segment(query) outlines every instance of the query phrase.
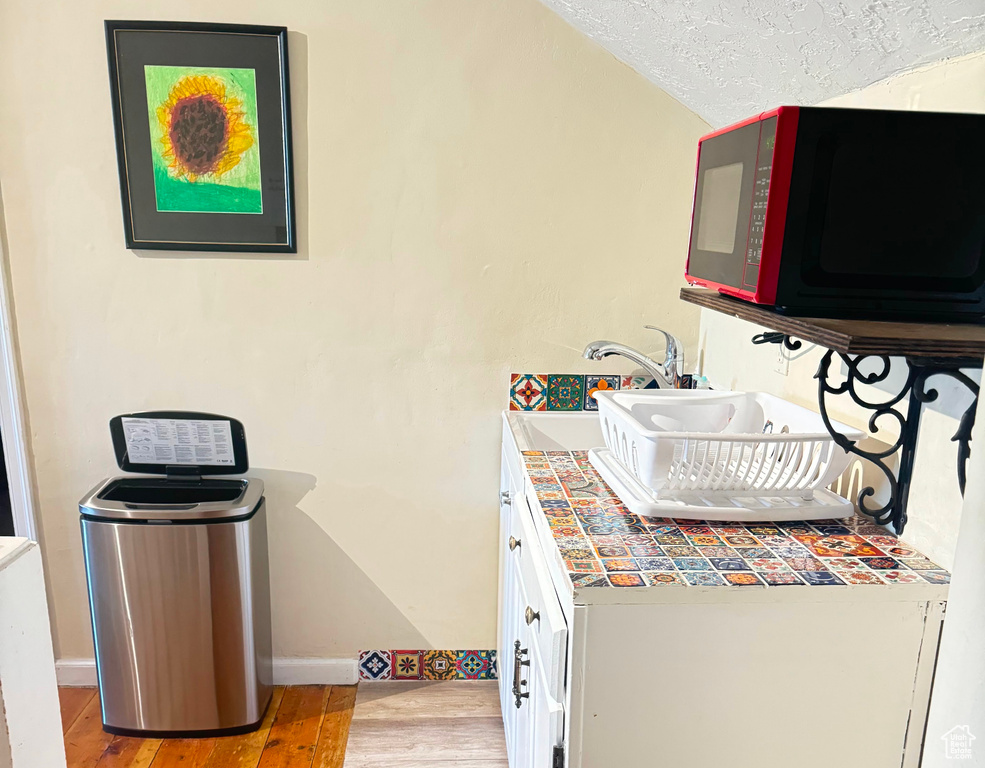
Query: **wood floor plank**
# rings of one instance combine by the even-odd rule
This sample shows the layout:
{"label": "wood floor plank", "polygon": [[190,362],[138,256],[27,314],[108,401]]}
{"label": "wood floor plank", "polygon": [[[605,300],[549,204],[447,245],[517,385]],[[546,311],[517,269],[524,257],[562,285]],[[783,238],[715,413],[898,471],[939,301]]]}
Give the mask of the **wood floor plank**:
{"label": "wood floor plank", "polygon": [[355,720],[372,719],[447,717],[500,717],[499,685],[494,681],[388,681],[384,682],[367,682],[360,685],[353,715]]}
{"label": "wood floor plank", "polygon": [[114,737],[104,732],[102,728],[101,714],[98,694],[94,695],[66,732],[65,737],[66,758],[69,768],[94,768]]}
{"label": "wood floor plank", "polygon": [[[158,740],[116,736],[112,740],[96,764],[96,768],[148,768],[157,754],[162,742]],[[69,768],[73,768],[70,764]]]}
{"label": "wood floor plank", "polygon": [[[238,736],[216,738],[216,746],[208,761],[202,768],[255,768],[259,762],[284,694],[285,688],[276,686],[261,727],[255,732]],[[198,765],[190,768],[200,768]]]}
{"label": "wood floor plank", "polygon": [[333,686],[330,693],[313,761],[312,768],[342,768],[344,762],[353,709],[357,693],[357,686]]}
{"label": "wood floor plank", "polygon": [[151,768],[198,768],[207,762],[216,745],[216,738],[199,738],[197,739],[165,739],[161,744],[151,764]]}
{"label": "wood floor plank", "polygon": [[260,760],[258,768],[307,768],[311,766],[330,692],[329,686],[290,686],[285,691]]}
{"label": "wood floor plank", "polygon": [[96,689],[92,687],[64,687],[58,689],[62,724],[62,730],[63,736],[83,711],[92,698],[96,695]]}
{"label": "wood floor plank", "polygon": [[502,719],[498,717],[442,717],[433,711],[430,717],[417,718],[353,720],[349,735],[345,768],[372,768],[389,765],[429,765],[433,763],[452,762],[501,761],[506,753]]}

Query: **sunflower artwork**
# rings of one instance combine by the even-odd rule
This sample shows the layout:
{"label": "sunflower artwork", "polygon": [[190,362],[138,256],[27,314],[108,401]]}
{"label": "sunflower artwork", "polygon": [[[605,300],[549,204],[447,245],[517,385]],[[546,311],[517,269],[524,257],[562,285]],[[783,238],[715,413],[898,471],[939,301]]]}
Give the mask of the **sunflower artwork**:
{"label": "sunflower artwork", "polygon": [[154,188],[157,212],[261,214],[263,210],[257,113],[256,76],[254,69],[145,65],[144,70],[149,118]]}

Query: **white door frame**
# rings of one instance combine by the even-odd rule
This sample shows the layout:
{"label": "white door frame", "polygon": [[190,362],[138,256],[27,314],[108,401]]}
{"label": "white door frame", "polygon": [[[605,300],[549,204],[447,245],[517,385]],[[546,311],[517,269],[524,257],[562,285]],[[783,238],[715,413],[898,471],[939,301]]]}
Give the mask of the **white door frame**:
{"label": "white door frame", "polygon": [[[39,533],[35,511],[36,503],[31,474],[30,454],[28,449],[24,402],[22,392],[12,307],[9,263],[3,246],[5,233],[0,230],[0,429],[11,503],[15,535],[37,541]],[[3,223],[2,207],[0,208],[0,227]]]}

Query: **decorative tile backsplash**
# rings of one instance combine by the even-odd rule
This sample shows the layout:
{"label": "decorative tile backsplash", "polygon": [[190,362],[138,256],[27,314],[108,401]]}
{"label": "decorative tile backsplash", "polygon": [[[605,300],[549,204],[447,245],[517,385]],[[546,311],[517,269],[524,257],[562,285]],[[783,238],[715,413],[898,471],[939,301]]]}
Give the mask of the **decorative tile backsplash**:
{"label": "decorative tile backsplash", "polygon": [[497,655],[495,650],[367,650],[360,652],[358,667],[360,680],[388,681],[425,680],[445,681],[452,680],[497,680]]}
{"label": "decorative tile backsplash", "polygon": [[517,411],[597,411],[597,404],[593,395],[597,390],[644,389],[654,380],[649,376],[593,375],[573,374],[539,374],[513,373],[510,380],[509,409]]}
{"label": "decorative tile backsplash", "polygon": [[885,585],[890,584],[948,584],[950,577],[946,570],[867,518],[763,523],[724,522],[642,517],[630,513],[593,467],[585,451],[524,451],[525,469],[574,587],[653,587],[671,585],[683,587],[728,586],[740,587]]}

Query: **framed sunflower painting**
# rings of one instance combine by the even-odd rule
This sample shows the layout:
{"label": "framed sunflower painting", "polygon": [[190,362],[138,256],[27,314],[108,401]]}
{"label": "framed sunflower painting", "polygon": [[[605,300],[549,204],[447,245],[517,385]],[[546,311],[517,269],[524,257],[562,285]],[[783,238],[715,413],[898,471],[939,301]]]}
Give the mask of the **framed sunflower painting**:
{"label": "framed sunflower painting", "polygon": [[208,251],[296,252],[290,109],[286,28],[281,27],[159,22],[105,21],[126,242],[127,248]]}

